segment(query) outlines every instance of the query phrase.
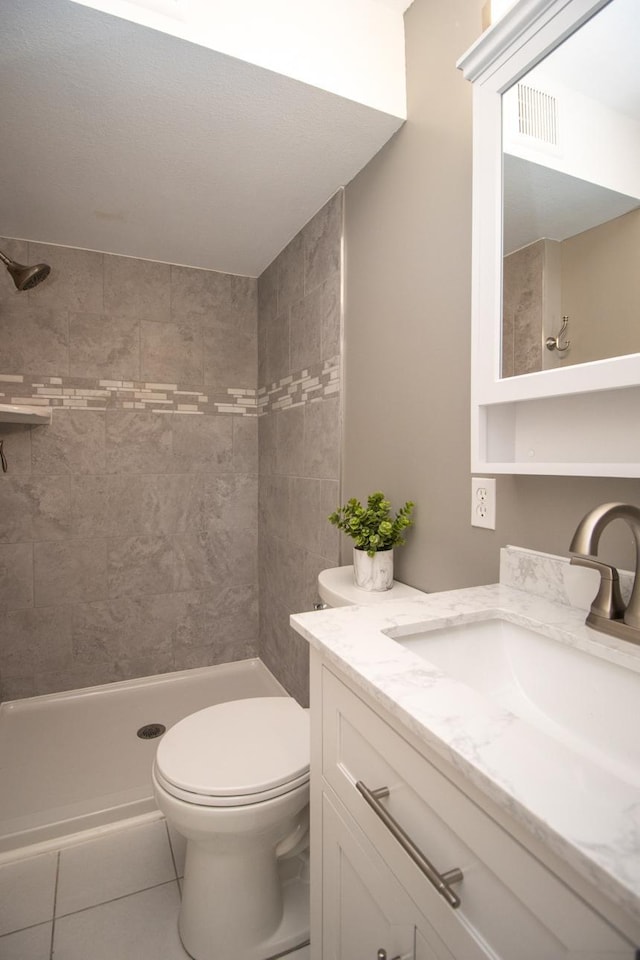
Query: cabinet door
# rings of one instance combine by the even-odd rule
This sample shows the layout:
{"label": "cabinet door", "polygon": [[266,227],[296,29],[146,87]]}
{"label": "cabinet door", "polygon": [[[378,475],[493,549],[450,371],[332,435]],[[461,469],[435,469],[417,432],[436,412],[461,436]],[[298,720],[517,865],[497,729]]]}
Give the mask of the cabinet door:
{"label": "cabinet door", "polygon": [[447,960],[454,960],[453,955],[446,949],[433,930],[427,931],[424,927],[415,929],[415,955],[414,960],[441,960],[441,958],[447,958]]}
{"label": "cabinet door", "polygon": [[453,960],[432,930],[421,933],[419,952],[415,953],[416,923],[421,919],[415,906],[393,874],[355,823],[344,810],[338,811],[331,799],[323,795],[323,943],[322,960],[377,960],[380,951],[385,951],[388,960]]}
{"label": "cabinet door", "polygon": [[414,930],[409,903],[404,892],[383,862],[353,824],[348,827],[325,794],[323,798],[323,951],[322,960],[377,960],[379,950],[385,950],[388,960],[414,960]]}

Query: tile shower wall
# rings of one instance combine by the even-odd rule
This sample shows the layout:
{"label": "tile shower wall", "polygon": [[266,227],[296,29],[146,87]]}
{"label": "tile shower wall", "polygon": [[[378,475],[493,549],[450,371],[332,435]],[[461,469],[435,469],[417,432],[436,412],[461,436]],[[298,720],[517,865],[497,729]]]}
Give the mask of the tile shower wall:
{"label": "tile shower wall", "polygon": [[509,377],[539,371],[543,366],[542,349],[544,324],[545,248],[547,241],[540,240],[504,257],[502,377]]}
{"label": "tile shower wall", "polygon": [[339,503],[341,415],[340,387],[342,224],[343,194],[341,190],[297,235],[258,279],[259,378],[258,384],[260,488],[259,511],[260,657],[290,692],[306,705],[308,701],[308,651],[305,642],[287,625],[290,613],[311,609],[317,597],[316,582],[318,571],[338,563],[339,543],[337,532],[327,521],[327,516]]}
{"label": "tile shower wall", "polygon": [[54,407],[51,427],[0,423],[9,472],[0,475],[0,681],[2,698],[7,699],[254,656],[257,652],[258,624],[257,556],[258,447],[256,386],[257,372],[257,283],[255,279],[46,245],[7,240],[0,247],[26,264],[44,260],[52,266],[51,278],[32,291],[17,294],[8,275],[0,278],[0,402],[28,402]]}

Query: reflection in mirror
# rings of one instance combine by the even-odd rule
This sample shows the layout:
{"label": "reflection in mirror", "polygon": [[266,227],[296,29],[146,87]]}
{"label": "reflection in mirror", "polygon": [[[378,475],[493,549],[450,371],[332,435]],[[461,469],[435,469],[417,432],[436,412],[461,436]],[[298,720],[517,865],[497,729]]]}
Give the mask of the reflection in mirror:
{"label": "reflection in mirror", "polygon": [[502,377],[509,377],[572,364],[640,352],[640,66],[640,0],[613,0],[503,94],[503,304]]}

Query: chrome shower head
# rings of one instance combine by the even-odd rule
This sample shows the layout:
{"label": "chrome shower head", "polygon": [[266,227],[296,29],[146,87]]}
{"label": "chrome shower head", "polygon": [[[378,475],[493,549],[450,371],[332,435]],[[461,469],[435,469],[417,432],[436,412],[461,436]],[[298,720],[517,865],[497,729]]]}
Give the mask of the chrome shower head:
{"label": "chrome shower head", "polygon": [[50,267],[47,263],[42,263],[31,266],[26,266],[18,263],[12,260],[0,250],[0,259],[7,267],[7,269],[11,276],[18,291],[30,290],[47,278],[50,272]]}

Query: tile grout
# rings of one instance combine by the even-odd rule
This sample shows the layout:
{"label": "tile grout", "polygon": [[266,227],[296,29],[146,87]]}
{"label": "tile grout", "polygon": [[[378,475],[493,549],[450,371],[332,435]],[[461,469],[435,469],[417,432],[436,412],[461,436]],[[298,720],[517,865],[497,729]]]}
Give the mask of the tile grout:
{"label": "tile grout", "polygon": [[50,948],[50,956],[49,960],[53,960],[56,917],[56,911],[61,858],[61,851],[58,849],[56,864],[56,873],[54,886],[53,909]]}
{"label": "tile grout", "polygon": [[180,889],[179,879],[177,865],[174,851],[168,824],[166,817],[164,820],[164,824],[168,843],[176,880]]}
{"label": "tile grout", "polygon": [[11,930],[4,933],[0,934],[0,941],[6,937],[12,936],[17,933],[21,933],[25,931],[52,924],[53,920],[49,919],[47,920],[39,921],[39,922],[30,924],[24,927],[20,927],[14,930]]}
{"label": "tile grout", "polygon": [[144,892],[166,886],[170,884],[175,883],[179,887],[177,877],[150,885],[128,893],[118,896],[75,910],[61,914],[53,920],[59,920],[68,918],[103,906],[130,898]]}

